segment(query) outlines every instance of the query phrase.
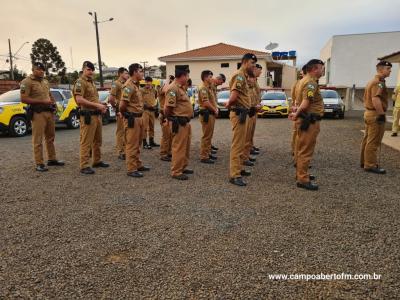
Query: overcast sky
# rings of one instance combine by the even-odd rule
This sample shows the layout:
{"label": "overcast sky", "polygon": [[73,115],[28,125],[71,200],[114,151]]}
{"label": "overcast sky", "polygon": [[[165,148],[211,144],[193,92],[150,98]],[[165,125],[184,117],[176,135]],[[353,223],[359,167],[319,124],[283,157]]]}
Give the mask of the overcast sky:
{"label": "overcast sky", "polygon": [[[108,66],[126,66],[133,62],[148,61],[152,64],[160,64],[158,57],[185,51],[185,24],[189,24],[189,49],[196,48],[223,42],[261,51],[270,41],[279,43],[278,51],[297,50],[300,64],[311,58],[319,57],[320,50],[332,35],[355,33],[393,31],[400,30],[400,0],[302,0],[246,0],[204,0],[200,1],[186,0],[149,0],[143,1],[129,0],[110,1],[88,0],[21,0],[5,1],[1,4],[0,20],[0,70],[9,68],[4,56],[8,53],[8,43],[7,38],[11,38],[13,53],[26,41],[31,42],[20,51],[21,58],[16,61],[17,66],[28,72],[30,68],[29,56],[32,43],[39,38],[47,38],[57,47],[68,69],[79,69],[84,60],[97,61],[96,43],[94,26],[88,12],[97,11],[99,21],[113,17],[115,21],[99,24],[102,59]],[[73,63],[71,59],[71,48]]]}

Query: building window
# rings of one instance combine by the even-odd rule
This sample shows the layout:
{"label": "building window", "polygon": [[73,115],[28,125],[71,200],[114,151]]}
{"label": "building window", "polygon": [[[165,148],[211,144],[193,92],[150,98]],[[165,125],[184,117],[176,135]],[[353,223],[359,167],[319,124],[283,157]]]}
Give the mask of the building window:
{"label": "building window", "polygon": [[221,68],[229,68],[229,63],[221,63]]}

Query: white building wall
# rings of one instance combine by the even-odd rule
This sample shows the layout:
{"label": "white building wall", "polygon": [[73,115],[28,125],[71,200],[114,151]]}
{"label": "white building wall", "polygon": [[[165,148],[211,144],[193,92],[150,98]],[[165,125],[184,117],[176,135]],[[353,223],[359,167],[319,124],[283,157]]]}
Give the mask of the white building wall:
{"label": "white building wall", "polygon": [[[321,51],[321,59],[326,62],[329,57],[329,52],[331,52],[330,73],[330,79],[327,85],[350,87],[354,84],[358,87],[364,87],[371,78],[375,75],[376,71],[377,58],[396,51],[400,50],[400,31],[396,32],[378,33],[347,35],[333,36],[331,47],[329,42]],[[393,68],[392,76],[386,80],[388,87],[394,87],[397,80],[396,75],[398,72],[398,65],[394,65]],[[323,79],[320,83],[326,83]]]}

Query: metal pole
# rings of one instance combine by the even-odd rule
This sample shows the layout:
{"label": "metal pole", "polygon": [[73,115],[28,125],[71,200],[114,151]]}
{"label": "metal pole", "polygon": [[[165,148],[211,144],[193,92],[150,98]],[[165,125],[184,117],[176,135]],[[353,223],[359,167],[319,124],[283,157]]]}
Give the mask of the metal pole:
{"label": "metal pole", "polygon": [[9,51],[10,67],[10,76],[11,80],[14,80],[13,63],[12,57],[13,59],[11,48],[11,42],[9,38],[8,40],[9,47]]}
{"label": "metal pole", "polygon": [[188,30],[188,25],[185,25],[186,33],[186,51],[190,50],[189,49],[189,45]]}
{"label": "metal pole", "polygon": [[95,25],[96,35],[97,47],[98,57],[98,61],[100,80],[100,87],[104,87],[103,75],[102,70],[102,64],[101,59],[100,46],[98,28],[97,14],[98,13],[94,12],[94,16],[95,22],[94,20]]}

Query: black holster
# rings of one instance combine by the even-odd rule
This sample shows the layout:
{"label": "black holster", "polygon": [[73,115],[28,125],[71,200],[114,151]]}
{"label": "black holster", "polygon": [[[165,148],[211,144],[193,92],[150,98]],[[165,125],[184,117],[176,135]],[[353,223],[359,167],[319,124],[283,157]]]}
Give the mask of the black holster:
{"label": "black holster", "polygon": [[307,131],[310,125],[315,123],[316,121],[320,121],[321,119],[322,118],[318,115],[311,113],[301,113],[299,116],[302,120],[300,127],[300,130],[305,131]]}
{"label": "black holster", "polygon": [[256,114],[256,107],[251,107],[249,110],[249,117],[254,117]]}
{"label": "black holster", "polygon": [[33,120],[33,110],[31,105],[28,105],[24,107],[24,108],[26,112],[27,117],[27,121],[29,122]]}
{"label": "black holster", "polygon": [[199,114],[202,115],[203,119],[204,122],[207,123],[208,123],[210,114],[210,111],[207,109],[203,109],[199,111]]}
{"label": "black holster", "polygon": [[138,118],[142,116],[142,114],[140,113],[126,112],[123,114],[124,118],[126,118],[128,122],[128,128],[134,128],[134,124],[135,118]]}
{"label": "black holster", "polygon": [[186,126],[186,124],[190,122],[190,118],[183,117],[171,116],[173,117],[168,117],[168,120],[172,122],[172,132],[176,134],[177,133],[179,132],[179,126]]}
{"label": "black holster", "polygon": [[235,108],[233,109],[235,112],[237,116],[238,114],[239,118],[239,123],[242,124],[246,122],[247,115],[249,114],[249,110],[245,108]]}
{"label": "black holster", "polygon": [[86,110],[80,110],[79,113],[79,115],[84,117],[84,122],[86,125],[90,125],[91,123],[91,112]]}

